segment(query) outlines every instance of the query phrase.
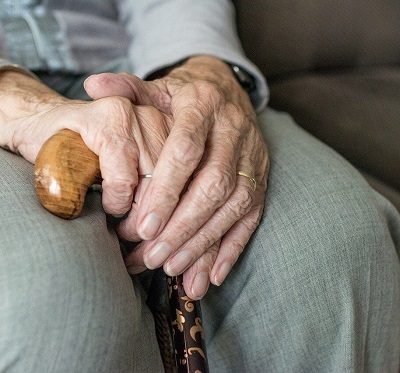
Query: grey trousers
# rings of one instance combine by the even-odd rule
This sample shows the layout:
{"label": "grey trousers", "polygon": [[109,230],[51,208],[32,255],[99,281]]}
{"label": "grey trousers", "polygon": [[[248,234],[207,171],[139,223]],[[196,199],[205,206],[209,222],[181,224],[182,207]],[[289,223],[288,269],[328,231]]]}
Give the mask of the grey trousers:
{"label": "grey trousers", "polygon": [[[355,169],[333,151],[300,129],[288,115],[268,109],[258,119],[269,148],[272,162],[265,213],[262,222],[225,284],[219,288],[212,287],[202,303],[211,372],[398,372],[400,357],[400,217],[391,204],[371,189]],[[0,372],[71,373],[163,372],[151,314],[145,303],[146,295],[137,278],[128,275],[124,266],[117,237],[107,226],[98,193],[90,194],[82,217],[74,221],[64,221],[49,214],[40,206],[34,194],[32,165],[16,155],[0,149]]]}

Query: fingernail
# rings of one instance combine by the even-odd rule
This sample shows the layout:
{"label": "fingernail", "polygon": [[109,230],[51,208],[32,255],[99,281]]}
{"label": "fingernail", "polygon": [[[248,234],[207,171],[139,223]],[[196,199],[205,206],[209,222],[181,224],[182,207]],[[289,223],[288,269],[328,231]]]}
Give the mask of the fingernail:
{"label": "fingernail", "polygon": [[215,277],[215,285],[220,286],[224,281],[230,272],[232,268],[232,264],[229,262],[224,262],[220,267],[220,268]]}
{"label": "fingernail", "polygon": [[128,266],[127,269],[128,273],[135,275],[143,272],[147,270],[147,267],[139,266]]}
{"label": "fingernail", "polygon": [[142,223],[139,227],[139,233],[141,237],[145,240],[152,240],[158,231],[161,225],[161,219],[157,214],[153,213],[149,213],[145,218]]}
{"label": "fingernail", "polygon": [[91,77],[92,76],[94,75],[92,75],[88,77],[84,80],[83,84],[84,88],[87,82]]}
{"label": "fingernail", "polygon": [[192,287],[192,293],[195,299],[199,299],[203,297],[206,293],[208,289],[209,285],[209,276],[207,272],[201,272],[196,275],[196,276],[193,282]]}
{"label": "fingernail", "polygon": [[164,262],[172,253],[172,248],[167,243],[163,242],[162,242],[158,244],[152,249],[144,256],[144,260],[145,264],[148,269],[154,269],[160,267]]}
{"label": "fingernail", "polygon": [[181,251],[172,258],[166,265],[165,271],[167,275],[172,276],[176,276],[181,273],[188,267],[191,262],[193,258],[193,255],[186,251]]}

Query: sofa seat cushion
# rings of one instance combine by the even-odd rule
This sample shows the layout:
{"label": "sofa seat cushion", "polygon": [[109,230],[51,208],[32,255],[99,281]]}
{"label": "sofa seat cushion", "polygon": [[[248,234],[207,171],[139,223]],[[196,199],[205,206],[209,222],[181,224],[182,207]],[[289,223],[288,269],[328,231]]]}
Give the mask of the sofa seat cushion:
{"label": "sofa seat cushion", "polygon": [[381,180],[396,190],[400,192],[400,66],[380,67],[307,73],[294,75],[270,81],[271,95],[271,106],[277,109],[289,112],[294,118],[298,124],[335,149],[356,166],[371,176]]}

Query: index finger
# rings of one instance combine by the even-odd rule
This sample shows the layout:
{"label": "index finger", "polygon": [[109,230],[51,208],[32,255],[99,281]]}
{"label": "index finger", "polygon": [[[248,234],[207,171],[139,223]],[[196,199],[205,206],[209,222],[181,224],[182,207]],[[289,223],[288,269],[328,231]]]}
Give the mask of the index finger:
{"label": "index finger", "polygon": [[138,216],[137,220],[138,224],[138,232],[141,237],[146,240],[151,240],[158,234],[168,221],[174,210],[179,200],[180,195],[189,179],[198,165],[203,155],[208,132],[210,127],[211,120],[210,119],[211,113],[204,113],[191,105],[187,105],[176,115],[176,119],[173,127],[161,153],[156,166],[149,186],[146,190],[139,202]]}
{"label": "index finger", "polygon": [[88,106],[87,118],[102,118],[96,122],[92,120],[86,120],[87,124],[85,130],[80,131],[82,138],[89,148],[95,152],[99,157],[100,168],[103,180],[102,183],[103,190],[102,197],[103,207],[106,212],[113,215],[122,215],[129,211],[131,207],[135,188],[138,182],[138,174],[137,170],[139,162],[139,152],[135,140],[129,135],[131,131],[131,127],[136,120],[134,114],[131,103],[127,99],[119,98],[108,98],[95,101]]}

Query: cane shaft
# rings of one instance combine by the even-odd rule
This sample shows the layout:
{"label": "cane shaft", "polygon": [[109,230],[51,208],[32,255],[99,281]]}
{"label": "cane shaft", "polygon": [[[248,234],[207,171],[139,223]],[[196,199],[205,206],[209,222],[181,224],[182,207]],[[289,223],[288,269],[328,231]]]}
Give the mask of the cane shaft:
{"label": "cane shaft", "polygon": [[175,277],[167,276],[167,284],[170,309],[173,331],[173,336],[175,348],[176,361],[178,373],[208,373],[208,365],[204,337],[204,332],[201,313],[200,302],[192,300],[186,295],[183,285],[183,275]]}

